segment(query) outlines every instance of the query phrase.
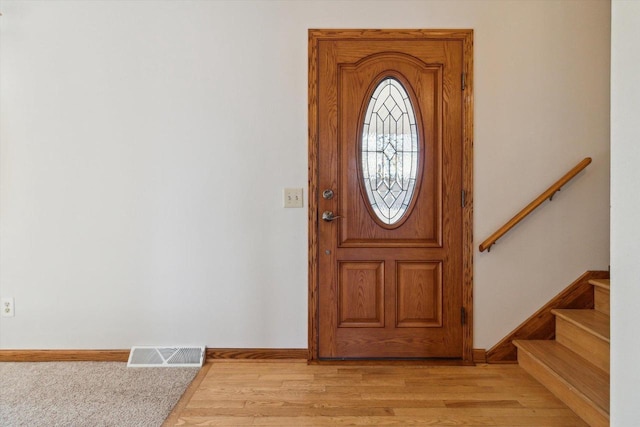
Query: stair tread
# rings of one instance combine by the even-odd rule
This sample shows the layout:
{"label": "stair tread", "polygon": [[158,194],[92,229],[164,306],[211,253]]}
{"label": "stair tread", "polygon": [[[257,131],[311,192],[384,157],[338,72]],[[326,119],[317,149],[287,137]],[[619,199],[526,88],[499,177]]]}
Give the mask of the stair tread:
{"label": "stair tread", "polygon": [[570,388],[609,415],[610,398],[609,393],[609,375],[569,349],[553,340],[517,340],[513,342],[519,350],[525,351],[552,372],[555,377],[567,384]]}
{"label": "stair tread", "polygon": [[610,342],[610,317],[607,315],[599,311],[590,309],[553,309],[552,313],[558,317],[560,317],[589,332],[607,342]]}
{"label": "stair tread", "polygon": [[610,279],[590,279],[588,284],[608,290],[610,290]]}

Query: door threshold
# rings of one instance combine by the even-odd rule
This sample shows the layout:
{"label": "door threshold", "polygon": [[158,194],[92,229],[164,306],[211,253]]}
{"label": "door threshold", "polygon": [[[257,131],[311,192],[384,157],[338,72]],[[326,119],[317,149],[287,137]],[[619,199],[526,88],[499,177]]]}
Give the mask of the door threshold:
{"label": "door threshold", "polygon": [[475,363],[467,361],[461,358],[324,358],[309,360],[307,364],[314,365],[357,365],[374,366],[395,365],[418,366],[475,366]]}

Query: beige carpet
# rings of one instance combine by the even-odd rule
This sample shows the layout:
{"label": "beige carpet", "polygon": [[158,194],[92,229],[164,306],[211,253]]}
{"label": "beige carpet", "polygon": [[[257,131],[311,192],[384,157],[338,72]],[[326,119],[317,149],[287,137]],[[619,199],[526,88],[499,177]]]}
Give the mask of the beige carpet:
{"label": "beige carpet", "polygon": [[0,363],[0,426],[160,426],[198,372],[198,368],[127,368],[126,363],[108,362],[88,362],[10,363]]}

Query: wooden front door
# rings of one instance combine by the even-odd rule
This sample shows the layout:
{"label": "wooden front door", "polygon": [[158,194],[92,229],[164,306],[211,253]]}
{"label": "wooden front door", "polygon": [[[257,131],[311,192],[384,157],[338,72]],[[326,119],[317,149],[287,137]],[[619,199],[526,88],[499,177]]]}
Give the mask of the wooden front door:
{"label": "wooden front door", "polygon": [[368,358],[465,358],[465,333],[469,298],[465,293],[465,265],[471,257],[465,253],[464,219],[465,190],[465,145],[465,42],[468,38],[447,37],[441,33],[384,31],[342,32],[310,31],[312,57],[311,110],[312,154],[311,223],[313,267],[313,323],[312,337],[318,341],[314,357],[321,359]]}

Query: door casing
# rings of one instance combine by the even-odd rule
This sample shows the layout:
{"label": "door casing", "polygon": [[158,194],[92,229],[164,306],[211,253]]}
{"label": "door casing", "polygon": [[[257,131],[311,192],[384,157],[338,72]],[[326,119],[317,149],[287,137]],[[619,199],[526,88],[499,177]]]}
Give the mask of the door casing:
{"label": "door casing", "polygon": [[419,40],[457,40],[463,43],[463,75],[460,82],[463,86],[462,151],[462,183],[464,194],[462,217],[462,302],[465,313],[465,321],[463,325],[462,354],[462,363],[473,363],[473,244],[472,236],[473,202],[473,30],[347,30],[311,29],[308,34],[309,48],[308,114],[309,136],[308,160],[309,176],[309,222],[309,234],[308,351],[308,360],[318,361],[318,300],[319,282],[318,259],[319,255],[318,238],[318,228],[319,222],[318,205],[320,194],[318,186],[318,152],[319,148],[318,133],[318,44],[320,40],[360,39],[383,40],[396,39]]}

